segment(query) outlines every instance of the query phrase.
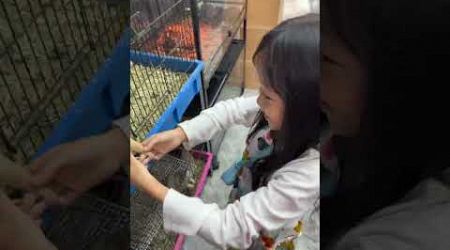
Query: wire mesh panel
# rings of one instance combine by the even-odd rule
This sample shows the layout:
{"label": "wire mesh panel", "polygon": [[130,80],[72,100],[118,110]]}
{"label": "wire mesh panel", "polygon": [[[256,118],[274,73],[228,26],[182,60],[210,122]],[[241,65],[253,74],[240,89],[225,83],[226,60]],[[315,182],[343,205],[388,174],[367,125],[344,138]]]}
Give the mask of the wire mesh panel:
{"label": "wire mesh panel", "polygon": [[231,42],[237,35],[239,29],[244,29],[243,24],[245,17],[245,12],[246,0],[197,0],[199,12],[200,28],[200,40],[202,59],[206,63],[204,75],[206,83],[210,81],[226,53]]}
{"label": "wire mesh panel", "polygon": [[138,17],[140,16],[142,18],[140,15],[142,13],[144,14],[145,18],[138,21],[143,23],[146,22],[148,26],[148,24],[153,21],[176,4],[180,0],[131,0],[130,3],[131,13]]}
{"label": "wire mesh panel", "polygon": [[[144,139],[146,134],[156,123],[178,93],[188,78],[190,73],[195,67],[194,59],[196,58],[191,14],[188,0],[165,1],[165,8],[160,10],[159,16],[155,17],[155,13],[150,13],[144,10],[132,10],[131,27],[134,32],[131,46],[131,50],[143,52],[138,59],[131,63],[131,109],[130,120],[133,136],[140,140]],[[163,1],[151,0],[147,3],[156,6],[162,6]],[[168,2],[173,2],[173,6],[167,6]],[[174,57],[179,63],[173,62]],[[183,68],[178,64],[184,64]]]}
{"label": "wire mesh panel", "polygon": [[[129,207],[119,205],[110,201],[89,195],[85,195],[79,199],[72,205],[53,214],[51,219],[52,223],[50,228],[46,231],[46,235],[51,242],[59,249],[71,250],[80,249],[122,249],[118,247],[129,243],[129,224],[130,220],[129,213]],[[104,248],[109,241],[111,246],[107,248]],[[115,238],[116,240],[113,245],[110,240]]]}
{"label": "wire mesh panel", "polygon": [[[161,249],[171,249],[175,246],[176,235],[164,232],[162,213],[162,205],[158,202],[153,200],[145,194],[139,191],[137,191],[131,195],[130,203],[131,209],[130,223],[131,231],[131,249],[138,250]],[[178,191],[188,195],[193,195],[198,181],[199,181],[204,162],[198,159],[194,159],[189,153],[184,152],[181,160],[172,156],[167,156],[161,160],[150,165],[150,172],[160,181],[164,184]]]}
{"label": "wire mesh panel", "polygon": [[129,5],[128,1],[118,1],[60,0],[8,0],[0,2],[0,128],[2,150],[15,154],[19,160],[27,162],[43,142],[77,97],[81,90],[88,82],[112,50],[128,22],[128,13]]}
{"label": "wire mesh panel", "polygon": [[146,8],[131,10],[130,24],[134,32],[134,38],[132,44],[132,49],[149,52],[160,55],[181,57],[183,58],[196,59],[195,44],[192,22],[192,15],[190,9],[190,0],[149,0],[143,2],[153,7],[154,11],[146,11]]}

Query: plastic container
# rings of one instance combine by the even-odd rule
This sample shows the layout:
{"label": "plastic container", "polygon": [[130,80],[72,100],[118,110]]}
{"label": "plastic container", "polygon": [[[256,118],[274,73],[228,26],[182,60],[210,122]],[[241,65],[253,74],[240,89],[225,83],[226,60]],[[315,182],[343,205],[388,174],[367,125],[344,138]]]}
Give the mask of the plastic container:
{"label": "plastic container", "polygon": [[130,51],[130,60],[134,63],[146,66],[154,65],[158,65],[163,68],[176,72],[185,72],[189,73],[189,77],[182,87],[178,94],[171,103],[147,135],[147,137],[159,132],[175,128],[177,124],[181,122],[184,114],[189,105],[196,95],[200,92],[202,87],[201,80],[201,73],[204,66],[203,62],[196,60],[194,62],[182,60],[175,57],[163,57],[157,56],[151,53],[146,52]]}

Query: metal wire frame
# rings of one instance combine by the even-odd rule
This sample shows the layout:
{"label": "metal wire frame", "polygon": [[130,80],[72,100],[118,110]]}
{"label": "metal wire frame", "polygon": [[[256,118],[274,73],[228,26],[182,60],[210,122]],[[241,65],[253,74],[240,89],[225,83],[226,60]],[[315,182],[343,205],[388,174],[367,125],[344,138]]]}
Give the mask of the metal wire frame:
{"label": "metal wire frame", "polygon": [[[131,64],[131,84],[131,100],[130,119],[132,134],[135,138],[142,140],[150,129],[154,126],[181,88],[196,65],[193,61],[196,57],[195,43],[193,34],[192,17],[189,7],[189,1],[185,0],[177,0],[173,5],[161,10],[160,16],[150,18],[144,10],[136,10],[131,17],[131,26],[134,31],[130,48],[135,51],[147,52],[162,59],[157,62],[144,65]],[[179,62],[185,62],[188,66],[182,71],[174,71],[168,66],[167,59],[176,57]],[[142,55],[142,60],[147,61],[146,55]],[[154,0],[152,2],[155,4],[162,1]]]}
{"label": "metal wire frame", "polygon": [[52,223],[49,229],[46,230],[46,237],[59,249],[71,250],[74,249],[89,249],[99,241],[109,236],[114,235],[122,231],[128,234],[130,219],[130,211],[129,207],[120,205],[107,200],[102,199],[92,195],[85,195],[79,199],[72,205],[57,212],[54,212],[51,219]]}
{"label": "metal wire frame", "polygon": [[[177,235],[165,232],[163,226],[162,205],[148,197],[149,196],[139,191],[131,195],[130,203],[131,211],[130,215],[131,241],[130,247],[134,250],[165,249],[173,249]],[[192,187],[195,187],[199,180],[202,168],[200,164],[196,162],[189,154],[184,153],[181,160],[172,156],[167,156],[160,161],[152,164],[149,169],[152,174],[160,181],[166,185],[178,191],[189,195],[193,195],[195,191]]]}
{"label": "metal wire frame", "polygon": [[149,22],[151,22],[155,19],[160,16],[166,11],[176,4],[179,0],[131,0],[130,3],[130,13],[144,12]]}
{"label": "metal wire frame", "polygon": [[[246,0],[198,0],[197,2],[200,7],[199,15],[200,23],[204,25],[212,21],[214,25],[205,25],[206,27],[200,30],[201,36],[200,43],[202,59],[205,63],[204,78],[207,87],[209,87],[209,82],[220,64],[233,39],[235,38],[245,19],[246,11]],[[214,8],[220,9],[220,12],[214,15]],[[205,8],[212,5],[213,9]],[[235,9],[234,13],[229,11]]]}
{"label": "metal wire frame", "polygon": [[245,0],[198,0],[198,2],[211,3],[217,3],[224,4],[222,3],[235,4],[243,4],[247,1]]}
{"label": "metal wire frame", "polygon": [[110,53],[115,45],[128,22],[128,1],[118,1],[114,4],[110,1],[68,0],[56,0],[52,1],[44,0],[9,0],[0,2],[0,128],[2,149],[11,151],[22,161],[27,163],[68,109],[74,102],[78,95]]}

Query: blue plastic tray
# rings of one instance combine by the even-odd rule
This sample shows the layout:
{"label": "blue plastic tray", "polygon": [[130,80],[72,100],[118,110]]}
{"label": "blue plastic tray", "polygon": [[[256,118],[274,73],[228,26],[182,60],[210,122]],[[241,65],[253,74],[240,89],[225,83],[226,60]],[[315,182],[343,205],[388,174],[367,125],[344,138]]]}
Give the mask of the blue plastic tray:
{"label": "blue plastic tray", "polygon": [[[180,91],[165,111],[152,129],[148,133],[145,137],[149,137],[156,133],[175,128],[181,121],[184,113],[195,96],[200,92],[202,87],[201,80],[201,73],[204,66],[203,62],[199,61],[184,61],[174,57],[160,57],[147,52],[142,52],[132,51],[130,54],[130,58],[133,63],[144,65],[159,65],[164,68],[177,72],[186,72],[190,74],[188,80],[185,82]],[[136,191],[135,187],[130,186],[130,192],[133,193]]]}
{"label": "blue plastic tray", "polygon": [[160,57],[150,53],[133,51],[130,54],[130,58],[133,63],[139,64],[144,66],[151,65],[158,65],[164,68],[177,72],[186,72],[190,75],[188,79],[184,84],[178,94],[156,123],[154,127],[148,132],[147,137],[159,132],[175,128],[177,124],[181,122],[184,113],[193,99],[200,91],[202,86],[201,83],[201,72],[204,66],[203,62],[199,61],[184,61],[174,57]]}

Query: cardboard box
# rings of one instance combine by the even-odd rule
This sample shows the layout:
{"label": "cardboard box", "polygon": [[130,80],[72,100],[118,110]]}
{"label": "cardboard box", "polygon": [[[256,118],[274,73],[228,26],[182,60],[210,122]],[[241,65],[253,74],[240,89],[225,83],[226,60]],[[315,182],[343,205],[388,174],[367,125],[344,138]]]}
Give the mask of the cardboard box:
{"label": "cardboard box", "polygon": [[260,83],[256,69],[253,64],[254,63],[250,60],[247,60],[245,63],[245,87],[251,89],[258,89],[260,85]]}
{"label": "cardboard box", "polygon": [[277,25],[282,18],[282,14],[283,4],[284,0],[248,0],[247,5],[247,23],[248,27],[265,27],[270,28]]}
{"label": "cardboard box", "polygon": [[260,84],[257,72],[253,64],[252,59],[254,53],[264,35],[272,29],[279,23],[282,21],[283,13],[284,0],[248,0],[247,5],[247,39],[245,49],[246,56],[245,67],[245,87],[251,89],[259,89]]}
{"label": "cardboard box", "polygon": [[251,60],[260,42],[265,34],[271,30],[269,29],[268,29],[248,28],[247,27],[247,32],[246,51],[246,59]]}

